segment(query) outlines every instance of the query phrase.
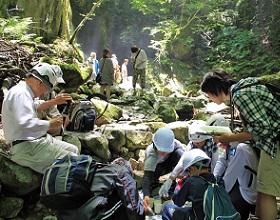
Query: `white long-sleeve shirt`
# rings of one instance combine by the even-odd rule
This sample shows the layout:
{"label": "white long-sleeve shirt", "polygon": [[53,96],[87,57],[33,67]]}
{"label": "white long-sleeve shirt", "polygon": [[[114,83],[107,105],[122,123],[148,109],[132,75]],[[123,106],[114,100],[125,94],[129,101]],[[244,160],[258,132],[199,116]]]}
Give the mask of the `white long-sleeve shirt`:
{"label": "white long-sleeve shirt", "polygon": [[34,103],[34,94],[30,87],[23,80],[9,90],[3,102],[2,109],[2,120],[4,135],[5,139],[8,144],[16,140],[34,140],[46,134],[50,126],[50,122],[46,120],[41,120],[37,117],[36,110]]}
{"label": "white long-sleeve shirt", "polygon": [[226,151],[221,155],[217,162],[213,173],[216,176],[222,176],[224,173],[223,180],[224,178],[225,188],[228,193],[233,187],[237,179],[239,183],[240,192],[242,196],[247,202],[251,204],[255,204],[256,200],[257,190],[256,191],[257,176],[249,170],[251,169],[257,172],[259,161],[258,157],[254,150],[248,145],[243,143],[237,145],[234,155],[228,153],[228,160]]}

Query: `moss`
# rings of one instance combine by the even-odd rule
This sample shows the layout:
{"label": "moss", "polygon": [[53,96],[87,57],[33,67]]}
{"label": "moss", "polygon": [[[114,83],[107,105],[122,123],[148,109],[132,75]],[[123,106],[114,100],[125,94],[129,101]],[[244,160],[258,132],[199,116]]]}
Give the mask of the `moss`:
{"label": "moss", "polygon": [[278,73],[270,75],[267,75],[260,77],[260,79],[266,82],[271,82],[279,85],[280,87],[280,72],[278,72]]}

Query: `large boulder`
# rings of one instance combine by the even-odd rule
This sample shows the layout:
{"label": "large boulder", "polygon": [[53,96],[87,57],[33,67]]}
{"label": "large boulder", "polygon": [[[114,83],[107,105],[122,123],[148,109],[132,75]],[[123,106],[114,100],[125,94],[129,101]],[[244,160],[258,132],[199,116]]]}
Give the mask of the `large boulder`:
{"label": "large boulder", "polygon": [[170,106],[174,108],[178,116],[178,120],[182,121],[186,120],[190,120],[194,115],[194,107],[192,103],[189,99],[188,97],[183,97],[185,96],[180,97],[176,97],[175,95],[174,97],[168,96],[170,97],[166,97],[160,96],[162,97],[158,97],[158,99],[154,106],[157,109],[164,108],[161,106]]}
{"label": "large boulder", "polygon": [[102,133],[98,132],[88,132],[84,133],[82,132],[78,132],[74,135],[78,135],[79,138],[82,144],[83,148],[87,150],[91,156],[91,154],[93,154],[101,158],[103,163],[111,160],[111,153],[109,147],[109,142],[107,138]]}
{"label": "large boulder", "polygon": [[158,107],[158,111],[159,117],[164,121],[162,122],[168,123],[172,122],[177,121],[179,117],[176,111],[171,105],[163,104]]}
{"label": "large boulder", "polygon": [[123,112],[121,108],[115,105],[113,105],[105,101],[91,98],[91,101],[95,107],[97,111],[97,115],[98,115],[96,122],[97,125],[100,126],[104,124],[109,124],[114,122],[121,118]]}
{"label": "large boulder", "polygon": [[186,145],[189,143],[188,134],[188,125],[191,124],[187,121],[178,121],[176,122],[175,122],[167,124],[168,127],[174,132],[175,138],[181,142]]}
{"label": "large boulder", "polygon": [[3,186],[6,190],[16,194],[19,195],[25,195],[32,191],[36,189],[40,186],[42,179],[42,175],[35,172],[29,168],[20,166],[0,154],[0,181],[2,182]]}

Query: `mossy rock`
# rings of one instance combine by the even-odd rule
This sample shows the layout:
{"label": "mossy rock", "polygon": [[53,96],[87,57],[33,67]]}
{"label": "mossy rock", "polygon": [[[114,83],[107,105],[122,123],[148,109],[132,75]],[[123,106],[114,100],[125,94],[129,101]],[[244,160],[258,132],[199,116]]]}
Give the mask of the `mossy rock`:
{"label": "mossy rock", "polygon": [[65,64],[61,64],[60,66],[64,74],[64,76],[63,77],[66,83],[64,86],[62,83],[61,87],[66,90],[65,91],[70,93],[73,92],[77,91],[78,88],[85,83],[90,76],[92,71],[90,68],[78,68],[80,67],[76,64],[69,64],[71,65]]}

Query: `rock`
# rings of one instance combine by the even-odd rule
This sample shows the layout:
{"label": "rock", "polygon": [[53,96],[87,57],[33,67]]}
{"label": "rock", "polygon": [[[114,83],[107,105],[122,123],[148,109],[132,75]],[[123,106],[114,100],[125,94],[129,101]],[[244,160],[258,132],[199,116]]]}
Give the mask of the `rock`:
{"label": "rock", "polygon": [[70,131],[65,131],[62,140],[63,138],[63,141],[70,143],[78,147],[78,148],[81,153],[82,145],[80,139],[76,135],[72,134],[76,132]]}
{"label": "rock", "polygon": [[122,152],[121,151],[121,149],[126,143],[125,131],[120,129],[115,129],[111,127],[106,127],[106,131],[105,129],[104,134],[107,138],[109,142],[109,149],[114,151],[118,153]]}
{"label": "rock", "polygon": [[222,104],[218,105],[213,102],[209,102],[205,107],[204,111],[210,113],[217,113],[230,108],[227,105],[223,103]]}
{"label": "rock", "polygon": [[127,148],[131,150],[140,149],[145,149],[151,142],[152,144],[152,134],[151,132],[141,131],[126,131],[127,144]]}
{"label": "rock", "polygon": [[95,107],[97,111],[98,115],[98,117],[96,121],[96,125],[100,126],[104,124],[108,124],[112,123],[117,120],[118,120],[122,117],[122,113],[123,113],[121,108],[117,106],[107,103],[106,101],[95,99],[92,98],[91,101]]}
{"label": "rock", "polygon": [[158,97],[158,101],[154,104],[154,106],[156,109],[163,108],[170,108],[170,106],[175,109],[176,113],[179,117],[178,116],[178,120],[182,121],[186,120],[190,120],[192,117],[193,119],[194,111],[193,105],[189,98],[185,97],[177,97],[173,96],[175,97]]}
{"label": "rock", "polygon": [[130,158],[129,161],[133,169],[134,170],[138,170],[138,166],[139,162],[132,158]]}
{"label": "rock", "polygon": [[57,217],[53,216],[47,216],[42,219],[44,220],[57,220]]}
{"label": "rock", "polygon": [[107,138],[105,136],[98,132],[90,132],[84,133],[80,132],[79,137],[83,145],[83,147],[91,152],[91,154],[94,154],[101,158],[106,162],[111,160],[111,153],[109,149],[109,142]]}
{"label": "rock", "polygon": [[137,183],[137,188],[140,189],[142,188],[142,182],[144,174],[144,171],[135,170],[134,172],[134,176],[133,176]]}
{"label": "rock", "polygon": [[167,124],[168,127],[174,132],[175,138],[181,142],[186,145],[189,143],[188,134],[188,125],[191,123],[188,121],[178,121],[176,122],[175,122]]}
{"label": "rock", "polygon": [[2,197],[0,200],[0,216],[4,218],[5,219],[9,219],[17,217],[18,213],[20,212],[23,207],[24,202],[22,199],[13,197]]}
{"label": "rock", "polygon": [[25,195],[37,188],[41,185],[42,178],[42,174],[39,174],[29,168],[25,167],[23,167],[13,162],[5,157],[1,155],[0,156],[0,180],[2,183],[4,188],[9,191],[18,195]]}
{"label": "rock", "polygon": [[162,96],[167,97],[171,95],[172,94],[172,90],[170,88],[166,87],[165,86],[162,90]]}
{"label": "rock", "polygon": [[158,111],[159,117],[164,121],[162,122],[168,123],[172,122],[177,121],[179,117],[177,113],[176,112],[176,111],[172,106],[168,105],[162,105],[158,107]]}

